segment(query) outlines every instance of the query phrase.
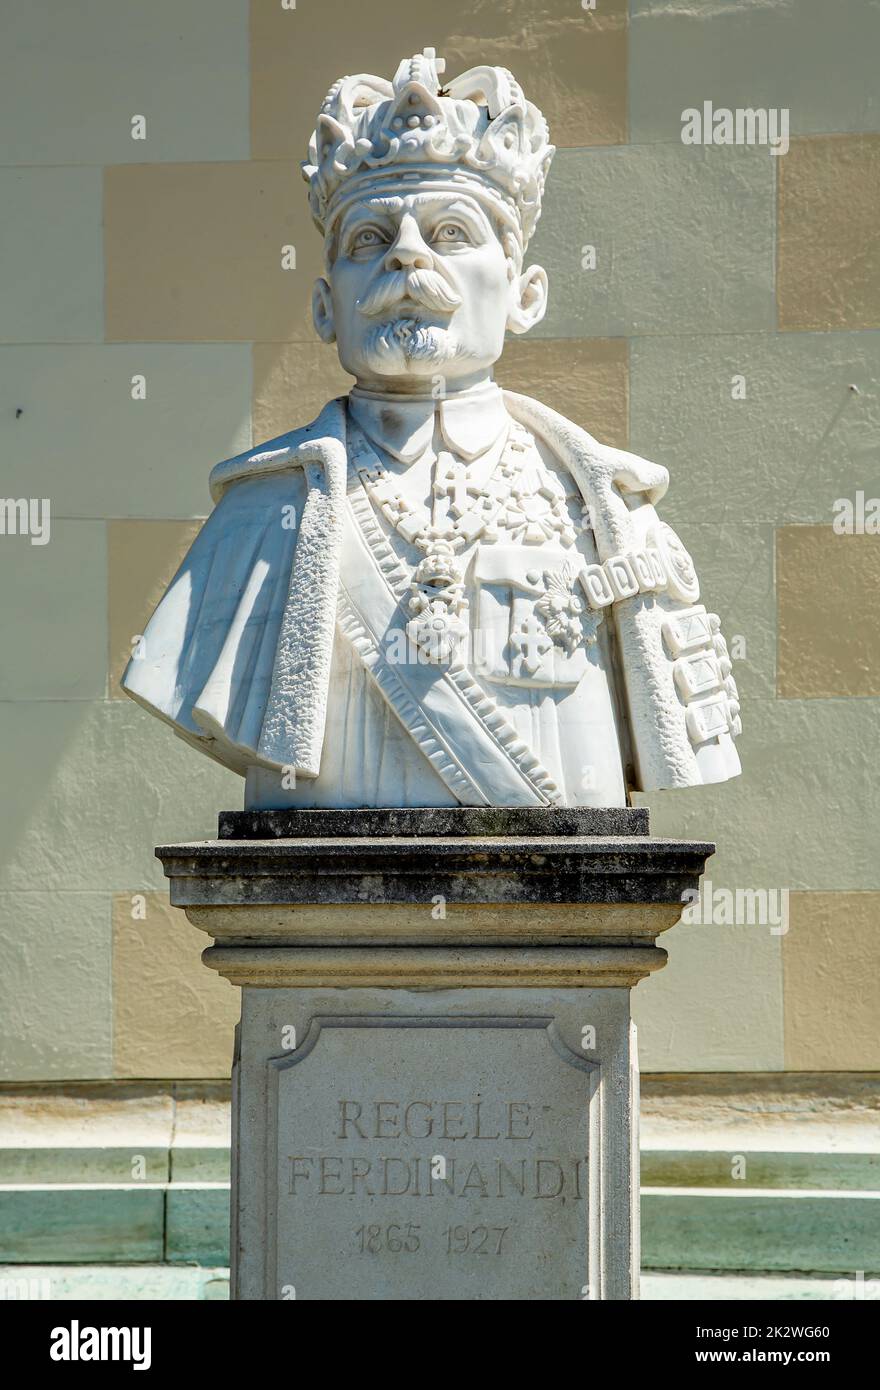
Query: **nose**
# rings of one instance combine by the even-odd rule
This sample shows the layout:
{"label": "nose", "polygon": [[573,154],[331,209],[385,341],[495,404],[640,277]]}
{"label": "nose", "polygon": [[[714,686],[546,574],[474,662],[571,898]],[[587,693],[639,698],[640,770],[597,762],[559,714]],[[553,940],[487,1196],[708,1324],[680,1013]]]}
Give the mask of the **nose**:
{"label": "nose", "polygon": [[385,258],[385,270],[392,271],[419,269],[430,269],[433,265],[432,253],[423,239],[416,219],[410,214],[405,214],[400,223],[397,235]]}

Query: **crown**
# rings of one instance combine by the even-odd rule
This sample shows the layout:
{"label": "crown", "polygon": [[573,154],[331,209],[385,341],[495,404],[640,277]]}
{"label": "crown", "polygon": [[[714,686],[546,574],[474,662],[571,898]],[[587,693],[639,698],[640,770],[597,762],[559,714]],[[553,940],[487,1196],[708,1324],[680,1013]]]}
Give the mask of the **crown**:
{"label": "crown", "polygon": [[311,213],[322,234],[329,232],[340,210],[366,186],[415,181],[461,190],[470,184],[474,193],[490,202],[517,234],[524,249],[540,216],[544,181],[554,152],[544,116],[525,96],[509,70],[477,65],[443,87],[439,81],[446,64],[428,47],[423,52],[401,62],[392,82],[367,74],[347,76],[334,83],[322,104],[301,172],[308,183]]}

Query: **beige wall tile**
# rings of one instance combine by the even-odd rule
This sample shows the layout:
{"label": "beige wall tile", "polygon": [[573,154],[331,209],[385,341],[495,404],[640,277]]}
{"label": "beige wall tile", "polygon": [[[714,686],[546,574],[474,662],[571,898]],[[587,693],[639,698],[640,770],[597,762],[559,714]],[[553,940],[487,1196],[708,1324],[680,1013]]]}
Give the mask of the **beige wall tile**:
{"label": "beige wall tile", "polygon": [[628,345],[625,339],[602,340],[536,339],[523,337],[508,340],[496,371],[496,380],[506,389],[532,396],[561,413],[607,444],[626,448],[628,436]]}
{"label": "beige wall tile", "polygon": [[183,910],[171,907],[164,893],[113,895],[113,1072],[116,1077],[160,1078],[229,1076],[231,1067],[234,1027],[240,1016],[239,992],[201,963],[201,953],[211,941],[187,921]]}
{"label": "beige wall tile", "polygon": [[331,84],[345,73],[371,72],[390,80],[399,61],[431,44],[447,62],[446,77],[452,77],[475,65],[490,63],[508,67],[549,121],[552,141],[560,147],[625,142],[627,125],[627,0],[601,0],[595,11],[584,10],[576,0],[451,0],[439,7],[403,0],[385,0],[382,6],[352,6],[351,0],[300,0],[296,10],[283,9],[278,0],[251,0],[251,117],[253,156],[303,159],[319,106]]}
{"label": "beige wall tile", "polygon": [[823,136],[794,140],[788,153],[779,159],[779,212],[777,294],[781,329],[833,328],[863,328],[880,326],[880,240],[876,234],[880,212],[880,134]]}
{"label": "beige wall tile", "polygon": [[830,526],[779,527],[776,538],[778,614],[777,694],[785,698],[813,698],[843,696],[874,696],[880,694],[880,606],[873,600],[880,588],[880,538],[870,535],[837,535]]}
{"label": "beige wall tile", "polygon": [[340,366],[335,346],[323,344],[316,339],[313,343],[283,344],[256,343],[253,347],[253,437],[256,444],[311,422],[327,402],[335,396],[346,394],[354,381]]}
{"label": "beige wall tile", "polygon": [[[628,386],[627,345],[625,340],[554,340],[508,339],[495,377],[503,388],[535,396],[605,441],[621,448],[627,445]],[[315,344],[255,344],[253,351],[253,440],[263,441],[311,420],[331,397],[346,393],[354,382],[340,367],[335,347]]]}
{"label": "beige wall tile", "polygon": [[[625,340],[513,339],[508,340],[495,377],[503,388],[535,396],[606,442],[625,448],[627,440],[628,390],[627,344]],[[255,442],[267,439],[310,421],[330,398],[348,391],[354,381],[340,368],[335,347],[315,344],[254,344],[253,354],[253,432]]]}
{"label": "beige wall tile", "polygon": [[805,892],[792,894],[790,902],[790,930],[783,940],[784,1017],[785,1021],[785,1067],[790,1070],[880,1070],[880,893],[839,892],[835,893]]}
{"label": "beige wall tile", "polygon": [[[288,161],[115,166],[104,170],[104,222],[106,335],[109,340],[166,341],[313,340],[310,305],[312,284],[321,269],[321,241],[311,222],[304,185],[301,189]],[[282,268],[284,246],[295,246],[297,269]]]}
{"label": "beige wall tile", "polygon": [[140,635],[201,526],[201,521],[181,520],[113,520],[108,523],[109,691],[110,699],[128,699],[118,685],[132,652],[134,638]]}

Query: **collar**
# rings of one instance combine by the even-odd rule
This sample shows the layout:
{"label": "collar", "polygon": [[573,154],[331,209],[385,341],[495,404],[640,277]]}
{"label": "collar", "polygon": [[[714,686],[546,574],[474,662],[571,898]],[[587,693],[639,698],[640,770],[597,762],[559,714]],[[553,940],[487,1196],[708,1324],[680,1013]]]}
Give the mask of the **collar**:
{"label": "collar", "polygon": [[451,450],[468,462],[491,448],[510,424],[501,389],[492,383],[477,390],[439,400],[429,397],[412,398],[398,395],[382,395],[353,388],[348,397],[349,409],[356,422],[372,442],[406,465],[423,456],[433,437],[436,413],[443,440]]}

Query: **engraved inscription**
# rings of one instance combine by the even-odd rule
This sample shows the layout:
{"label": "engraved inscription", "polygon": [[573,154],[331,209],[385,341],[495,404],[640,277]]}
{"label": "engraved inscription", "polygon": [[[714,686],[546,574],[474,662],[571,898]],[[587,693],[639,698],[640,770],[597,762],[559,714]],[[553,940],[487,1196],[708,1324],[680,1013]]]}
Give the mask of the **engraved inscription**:
{"label": "engraved inscription", "polygon": [[[441,1170],[435,1162],[438,1155],[405,1157],[365,1149],[357,1154],[288,1155],[288,1193],[292,1196],[341,1196],[361,1194],[370,1197],[433,1196],[440,1195],[466,1196],[471,1192],[483,1198],[514,1196],[550,1199],[566,1194],[579,1199],[586,1156],[517,1158],[507,1159],[494,1155],[445,1158]],[[540,1122],[528,1100],[505,1101],[491,1106],[477,1097],[471,1101],[429,1100],[406,1101],[378,1100],[366,1103],[345,1098],[337,1101],[338,1121],[336,1136],[341,1140],[356,1138],[366,1143],[404,1138],[483,1142],[533,1140]]]}
{"label": "engraved inscription", "polygon": [[[321,1024],[319,1036],[297,1056],[274,1059],[277,1076],[276,1139],[277,1153],[275,1284],[295,1283],[298,1297],[400,1298],[578,1298],[588,1277],[589,1211],[597,1174],[591,1172],[591,1101],[598,1072],[594,1064],[551,1044],[546,1025],[502,1026],[475,1019],[472,1026],[374,1025],[347,1019]],[[463,1076],[477,1086],[469,1094],[460,1087]],[[369,1272],[367,1284],[358,1284],[358,1268]]]}

